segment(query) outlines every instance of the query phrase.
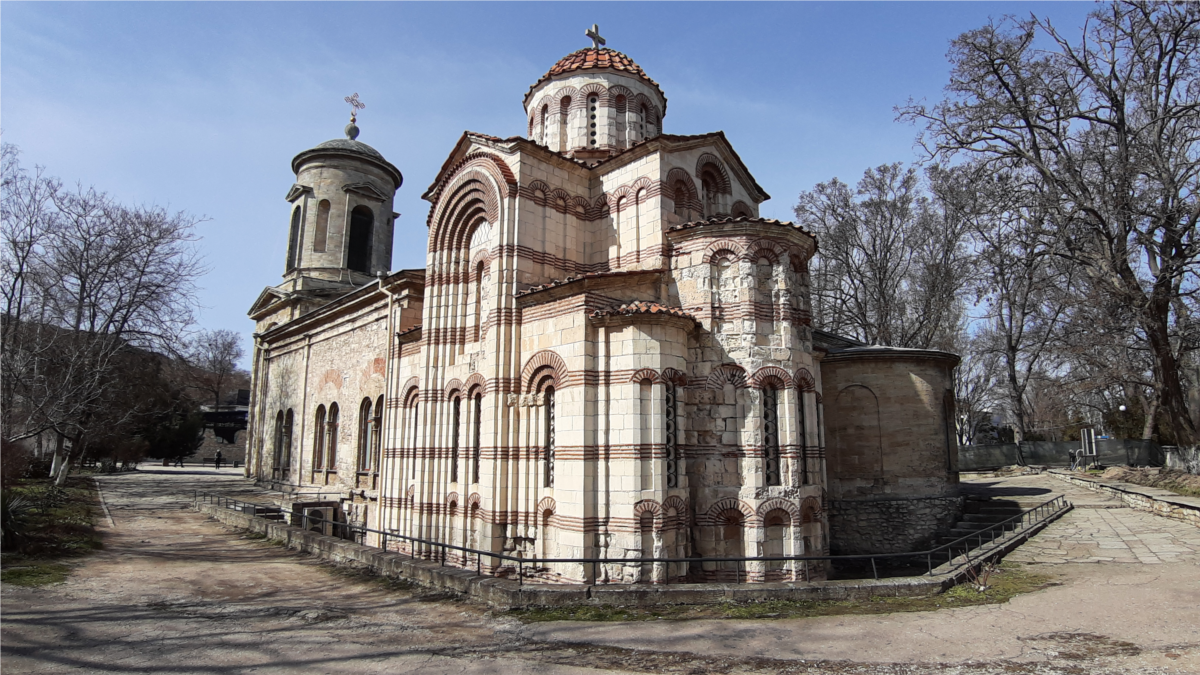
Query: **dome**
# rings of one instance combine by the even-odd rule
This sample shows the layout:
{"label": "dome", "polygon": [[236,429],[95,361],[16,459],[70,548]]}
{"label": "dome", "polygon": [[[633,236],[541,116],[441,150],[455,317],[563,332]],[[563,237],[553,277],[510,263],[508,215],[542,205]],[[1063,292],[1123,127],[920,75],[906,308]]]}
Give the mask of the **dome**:
{"label": "dome", "polygon": [[399,170],[384,158],[382,154],[372,147],[362,142],[348,138],[328,140],[296,155],[292,162],[292,171],[298,173],[303,162],[315,157],[330,155],[348,157],[364,160],[382,169],[394,179],[398,188],[402,182],[402,176]]}
{"label": "dome", "polygon": [[569,54],[561,59],[531,87],[526,99],[543,83],[555,77],[577,71],[596,70],[611,70],[627,73],[642,80],[656,89],[662,95],[661,87],[645,73],[643,69],[627,55],[613,49],[588,47]]}

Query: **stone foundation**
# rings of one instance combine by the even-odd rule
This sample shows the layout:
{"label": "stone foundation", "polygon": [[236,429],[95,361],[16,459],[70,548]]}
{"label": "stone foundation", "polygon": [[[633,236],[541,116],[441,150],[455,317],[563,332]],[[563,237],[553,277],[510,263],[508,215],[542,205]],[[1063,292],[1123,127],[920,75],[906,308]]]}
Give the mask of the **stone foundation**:
{"label": "stone foundation", "polygon": [[831,554],[838,555],[873,553],[890,553],[923,550],[932,546],[938,532],[950,529],[959,518],[962,511],[962,497],[936,497],[930,498],[877,499],[867,500],[834,500],[830,501],[829,518],[831,537]]}

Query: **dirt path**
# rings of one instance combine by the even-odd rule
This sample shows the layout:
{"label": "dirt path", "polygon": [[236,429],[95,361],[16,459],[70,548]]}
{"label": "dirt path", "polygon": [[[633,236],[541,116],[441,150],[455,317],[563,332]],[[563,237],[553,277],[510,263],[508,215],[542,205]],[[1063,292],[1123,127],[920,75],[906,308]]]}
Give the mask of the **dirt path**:
{"label": "dirt path", "polygon": [[105,550],[85,560],[67,583],[38,589],[3,586],[3,668],[5,673],[143,672],[152,673],[586,673],[609,672],[729,673],[1002,673],[1200,672],[1200,568],[1192,556],[1151,566],[1134,564],[1046,565],[1062,575],[1063,585],[1018,598],[1007,605],[924,613],[769,621],[520,624],[470,603],[432,599],[332,571],[313,559],[229,532],[188,508],[192,489],[251,495],[256,490],[232,472],[157,470],[102,478],[102,491],[115,525],[105,528]]}

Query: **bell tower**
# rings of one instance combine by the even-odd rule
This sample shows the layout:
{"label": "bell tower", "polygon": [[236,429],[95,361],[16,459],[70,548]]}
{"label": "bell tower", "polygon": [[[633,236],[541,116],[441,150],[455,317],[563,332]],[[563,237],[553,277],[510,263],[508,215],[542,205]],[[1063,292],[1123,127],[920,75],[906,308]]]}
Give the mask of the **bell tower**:
{"label": "bell tower", "polygon": [[365,107],[355,95],[345,99],[354,107],[350,122],[345,128],[345,137],[324,142],[300,153],[291,162],[296,181],[285,197],[289,205],[289,223],[283,289],[288,291],[362,285],[374,279],[377,272],[390,272],[394,226],[393,197],[403,180],[401,172],[372,147],[357,140],[360,130],[356,123],[358,111]]}

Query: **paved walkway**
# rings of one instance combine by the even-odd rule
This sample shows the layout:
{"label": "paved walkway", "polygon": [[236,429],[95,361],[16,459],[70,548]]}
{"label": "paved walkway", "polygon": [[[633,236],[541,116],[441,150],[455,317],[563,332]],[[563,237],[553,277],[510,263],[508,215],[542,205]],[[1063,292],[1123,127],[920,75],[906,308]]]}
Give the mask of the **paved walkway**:
{"label": "paved walkway", "polygon": [[[310,558],[232,533],[188,508],[193,489],[208,489],[247,498],[261,493],[231,471],[155,469],[100,478],[114,525],[104,528],[106,549],[83,560],[67,583],[38,589],[3,586],[2,658],[4,674],[113,672],[229,674],[275,673],[482,673],[727,673],[731,675],[846,673],[869,675],[961,674],[1200,673],[1200,564],[1186,551],[1160,564],[1030,564],[1057,574],[1062,584],[1020,597],[1005,605],[904,614],[779,620],[610,623],[567,622],[523,625],[471,603],[426,597],[378,582],[339,574]],[[1155,532],[1166,532],[1171,541],[1186,539],[1173,521],[1151,518],[1126,527],[1144,541]],[[992,485],[1037,502],[1062,482]],[[1103,510],[1126,524],[1141,516],[1126,509]],[[1068,537],[1066,528],[1047,529],[1047,539]]]}
{"label": "paved walkway", "polygon": [[1070,484],[1045,475],[1000,479],[977,479],[963,482],[967,491],[982,494],[992,493],[1021,501],[1026,506],[1061,493],[1076,507],[1006,558],[1010,561],[1029,563],[1126,563],[1159,564],[1166,562],[1200,563],[1200,529],[1192,525],[1130,508],[1117,498]]}

